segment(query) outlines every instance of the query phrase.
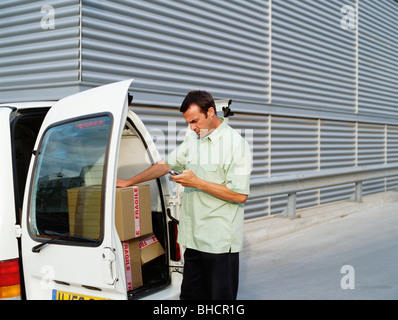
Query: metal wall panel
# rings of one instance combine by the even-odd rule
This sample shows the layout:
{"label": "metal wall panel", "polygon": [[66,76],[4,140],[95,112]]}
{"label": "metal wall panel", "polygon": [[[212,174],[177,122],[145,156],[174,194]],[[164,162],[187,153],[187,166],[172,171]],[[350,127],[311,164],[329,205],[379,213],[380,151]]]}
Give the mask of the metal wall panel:
{"label": "metal wall panel", "polygon": [[[146,104],[176,106],[187,91],[193,88],[209,89],[217,98],[233,98],[240,110],[252,113],[319,118],[318,113],[324,118],[355,121],[355,117],[362,117],[372,122],[397,124],[398,38],[396,19],[398,8],[397,1],[345,0],[320,1],[252,0],[248,1],[232,0],[119,0],[115,1],[95,0],[72,0],[20,1],[4,0],[0,2],[1,61],[0,102],[17,99],[60,98],[71,92],[70,86],[77,92],[100,84],[133,77],[136,100]],[[347,5],[358,9],[359,18],[351,31],[341,26],[342,8]],[[53,6],[55,28],[42,29],[41,22],[46,13],[40,12],[44,6]]]}
{"label": "metal wall panel", "polygon": [[[267,1],[217,1],[207,0],[195,1],[191,0],[173,1],[156,0],[114,1],[83,0],[82,37],[82,81],[87,82],[109,82],[118,80],[122,77],[131,77],[135,79],[134,86],[137,101],[156,101],[160,92],[166,92],[170,95],[162,98],[171,101],[176,102],[190,90],[199,88],[211,91],[215,97],[265,101],[268,94],[268,8]],[[173,94],[178,96],[173,101]]]}
{"label": "metal wall panel", "polygon": [[[53,1],[54,6],[49,6],[49,1],[4,1],[0,2],[1,39],[0,46],[0,94],[2,102],[11,101],[23,98],[21,93],[27,90],[47,88],[56,86],[58,90],[58,99],[64,88],[71,82],[77,83],[79,79],[80,57],[79,51],[80,39],[80,0],[63,0]],[[32,96],[27,95],[25,99],[30,98],[32,101]],[[49,99],[52,97],[46,96],[41,99]]]}
{"label": "metal wall panel", "polygon": [[319,166],[318,159],[318,150],[319,146],[318,139],[319,132],[317,120],[309,119],[292,118],[282,117],[272,117],[271,126],[271,175],[295,173],[309,171],[317,171]]}
{"label": "metal wall panel", "polygon": [[[334,121],[281,117],[270,117],[269,125],[271,150],[269,157],[270,168],[269,169],[272,176],[292,174],[309,171],[318,171],[330,169],[351,168],[359,166],[381,165],[397,161],[397,147],[398,127],[375,124],[340,121]],[[297,194],[297,208],[302,208],[319,204],[349,199],[354,192],[354,184],[343,185],[325,188],[313,191],[302,192]],[[372,180],[364,182],[363,195],[397,188],[398,178]],[[287,202],[287,195],[271,196],[268,214],[274,214],[279,213],[285,209]]]}
{"label": "metal wall panel", "polygon": [[136,105],[131,108],[141,119],[145,125],[154,142],[156,147],[159,152],[161,157],[163,158],[178,145],[183,141],[187,130],[187,125],[184,119],[176,108],[147,107],[137,106]]}
{"label": "metal wall panel", "polygon": [[[251,146],[253,158],[253,168],[251,177],[256,178],[270,175],[270,149],[271,145],[270,128],[270,123],[271,117],[267,116],[249,115],[235,112],[235,115],[229,119],[229,124],[242,135]],[[262,197],[264,198],[252,199],[248,199],[245,206],[245,218],[251,218],[268,215],[270,214],[270,201],[269,197]],[[233,104],[231,104],[232,110],[235,110]]]}
{"label": "metal wall panel", "polygon": [[355,1],[344,0],[324,1],[296,1],[272,0],[272,104],[278,105],[293,106],[299,108],[311,108],[317,110],[326,110],[334,112],[354,112],[355,104],[356,82],[355,78],[356,72],[356,55],[355,34],[341,28],[340,20],[342,16],[339,12],[343,6],[349,4],[355,5]]}
{"label": "metal wall panel", "polygon": [[398,2],[389,0],[370,1],[372,0],[360,0],[359,19],[359,98],[359,113],[365,113],[377,116],[384,115],[390,117],[398,117],[398,25],[397,21],[398,13]]}
{"label": "metal wall panel", "polygon": [[[271,176],[293,174],[309,171],[317,171],[319,166],[319,132],[318,121],[313,119],[278,117],[273,116],[271,120],[271,143],[270,170]],[[318,191],[307,191],[297,194],[297,208],[316,205],[318,202]],[[286,195],[271,197],[271,214],[277,213],[283,210],[286,206]]]}
{"label": "metal wall panel", "polygon": [[[356,123],[334,121],[322,120],[320,130],[320,170],[336,169],[343,168],[352,168],[356,166],[357,159],[356,148]],[[348,185],[336,186],[321,189],[319,203],[322,204],[334,201],[345,200],[354,192],[353,185]]]}
{"label": "metal wall panel", "polygon": [[[386,159],[388,164],[394,163],[398,163],[398,126],[394,126],[388,125],[387,128],[387,139],[386,146],[387,150]],[[387,190],[391,190],[393,189],[398,190],[398,177],[389,177],[391,178],[387,178],[387,184],[386,188]]]}
{"label": "metal wall panel", "polygon": [[381,165],[386,163],[386,146],[385,142],[386,134],[384,125],[364,124],[360,123],[358,126],[358,166]]}
{"label": "metal wall panel", "polygon": [[320,136],[320,170],[343,168],[351,168],[356,166],[356,127],[355,123],[334,121],[323,120],[321,121]]}
{"label": "metal wall panel", "polygon": [[388,125],[387,128],[387,141],[386,145],[387,149],[387,156],[386,154],[387,159],[386,159],[388,164],[398,162],[398,126],[394,126]]}
{"label": "metal wall panel", "polygon": [[[359,123],[358,126],[358,166],[379,165],[386,164],[386,125],[363,124]],[[363,183],[363,193],[364,195],[372,193],[385,191],[385,179],[379,179],[377,180],[367,181]]]}

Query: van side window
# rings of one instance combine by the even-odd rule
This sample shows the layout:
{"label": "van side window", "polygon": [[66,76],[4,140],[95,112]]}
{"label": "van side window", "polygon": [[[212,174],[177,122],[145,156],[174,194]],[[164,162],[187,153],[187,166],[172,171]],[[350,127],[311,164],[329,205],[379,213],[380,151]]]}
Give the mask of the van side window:
{"label": "van side window", "polygon": [[54,126],[47,130],[42,140],[41,146],[37,154],[33,186],[31,192],[29,208],[29,229],[32,236],[37,237],[48,237],[57,233],[73,236],[68,238],[61,238],[71,241],[76,241],[88,239],[100,241],[102,236],[103,190],[108,147],[111,129],[111,119],[108,115],[88,119],[86,118]]}

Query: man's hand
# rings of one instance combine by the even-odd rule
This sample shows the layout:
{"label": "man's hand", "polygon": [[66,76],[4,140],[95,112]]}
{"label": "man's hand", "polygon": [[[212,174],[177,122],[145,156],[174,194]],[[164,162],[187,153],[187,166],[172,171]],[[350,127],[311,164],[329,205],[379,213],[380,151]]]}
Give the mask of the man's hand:
{"label": "man's hand", "polygon": [[129,187],[130,185],[130,181],[127,179],[117,179],[116,182],[116,188],[122,188]]}
{"label": "man's hand", "polygon": [[230,190],[227,186],[203,180],[199,178],[190,170],[185,170],[179,175],[171,175],[171,177],[175,182],[180,184],[185,187],[190,187],[199,189],[204,191],[214,196],[223,200],[240,203],[245,203],[247,199],[247,195],[234,192]]}
{"label": "man's hand", "polygon": [[192,187],[197,188],[197,185],[200,179],[190,170],[185,170],[179,175],[170,175],[174,182],[178,183],[185,187]]}
{"label": "man's hand", "polygon": [[155,179],[165,175],[170,169],[164,160],[160,160],[160,161],[151,166],[142,172],[134,176],[129,179],[117,179],[116,183],[116,187],[119,188],[129,187],[130,186]]}

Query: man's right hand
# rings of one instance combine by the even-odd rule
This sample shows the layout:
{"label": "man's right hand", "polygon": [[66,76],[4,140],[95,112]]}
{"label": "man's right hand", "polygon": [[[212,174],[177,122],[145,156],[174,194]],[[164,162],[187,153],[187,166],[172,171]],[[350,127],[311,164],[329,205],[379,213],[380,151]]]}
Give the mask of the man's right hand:
{"label": "man's right hand", "polygon": [[130,185],[130,181],[127,179],[117,179],[116,182],[116,188],[122,188],[129,187]]}
{"label": "man's right hand", "polygon": [[168,166],[164,160],[161,160],[157,163],[156,163],[145,170],[144,171],[129,179],[117,179],[116,182],[116,187],[119,188],[123,188],[128,187],[144,182],[159,178],[159,177],[163,176],[169,172],[167,171],[172,169],[168,167]]}

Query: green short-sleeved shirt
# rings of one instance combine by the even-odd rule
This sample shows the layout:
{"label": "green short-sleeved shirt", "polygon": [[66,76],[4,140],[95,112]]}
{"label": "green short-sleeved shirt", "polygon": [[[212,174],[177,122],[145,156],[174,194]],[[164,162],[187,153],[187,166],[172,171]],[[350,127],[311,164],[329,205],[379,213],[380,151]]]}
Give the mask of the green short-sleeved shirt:
{"label": "green short-sleeved shirt", "polygon": [[[166,160],[169,167],[175,170],[192,170],[196,176],[207,181],[225,185],[232,191],[243,194],[249,194],[250,176],[252,165],[252,158],[249,144],[233,129],[225,121],[206,138],[199,138],[195,132],[189,132],[181,145],[171,152]],[[243,246],[244,204],[222,200],[203,191],[195,188],[185,187],[179,225],[178,242],[188,248],[195,249],[203,252],[214,253],[239,252]]]}

